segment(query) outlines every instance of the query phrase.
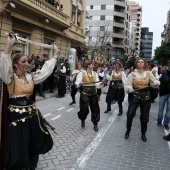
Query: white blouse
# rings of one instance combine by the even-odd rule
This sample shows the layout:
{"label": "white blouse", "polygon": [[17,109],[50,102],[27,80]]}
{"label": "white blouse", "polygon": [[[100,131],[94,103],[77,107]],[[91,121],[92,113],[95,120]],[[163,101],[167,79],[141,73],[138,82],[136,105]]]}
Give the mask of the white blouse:
{"label": "white blouse", "polygon": [[[39,84],[39,83],[44,81],[45,79],[49,77],[53,70],[55,66],[56,62],[56,57],[54,57],[47,61],[46,61],[41,69],[42,70],[37,70],[36,72],[32,74],[32,77],[30,74],[26,73],[26,75],[25,75],[28,82],[32,81],[33,79],[34,83],[35,84]],[[0,77],[3,81],[5,84],[9,84],[13,75],[13,69],[11,57],[11,53],[9,54],[4,54],[2,53],[0,57]]]}
{"label": "white blouse", "polygon": [[[78,89],[80,87],[80,83],[81,83],[83,78],[82,73],[81,71],[79,74],[77,74],[75,85],[77,86]],[[104,86],[100,83],[102,82],[98,82],[99,80],[97,73],[96,74],[96,80],[93,81],[97,82],[99,83],[95,83],[96,88],[100,89],[101,88]],[[94,73],[94,71],[92,71],[92,75],[88,75],[89,77],[93,77]],[[85,71],[86,76],[87,74],[87,72]]]}
{"label": "white blouse", "polygon": [[[130,91],[134,90],[132,84],[133,78],[131,74],[132,73],[130,73],[125,83],[124,88],[125,86],[125,91],[129,93]],[[150,76],[149,81],[150,85],[154,88],[155,87],[156,88],[154,85],[154,83],[158,83],[156,84],[160,85],[160,81],[156,80],[151,71],[150,72]],[[144,71],[144,73],[143,77],[142,77],[139,75],[137,70],[136,69],[135,74],[137,78],[145,78],[146,76],[146,71]]]}
{"label": "white blouse", "polygon": [[[106,77],[107,80],[111,81],[112,79],[113,73],[115,76],[119,76],[120,75],[120,71],[119,73],[117,73],[114,71],[113,70],[111,75],[107,74]],[[125,84],[126,78],[126,74],[122,71],[121,70],[122,74],[122,80],[123,84]]]}

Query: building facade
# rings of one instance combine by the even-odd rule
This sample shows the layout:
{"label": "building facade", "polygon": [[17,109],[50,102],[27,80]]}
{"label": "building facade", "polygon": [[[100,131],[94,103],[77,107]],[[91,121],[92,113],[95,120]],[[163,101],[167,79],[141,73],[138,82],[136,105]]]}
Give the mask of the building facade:
{"label": "building facade", "polygon": [[131,1],[129,2],[130,6],[130,49],[134,52],[137,58],[140,54],[140,50],[141,36],[141,32],[142,16],[142,8],[139,4],[134,1]]}
{"label": "building facade", "polygon": [[152,58],[152,53],[153,37],[153,32],[149,32],[149,28],[147,27],[143,28],[141,30],[141,46],[140,50],[143,58],[144,58],[148,61],[150,61]]}
{"label": "building facade", "polygon": [[[1,0],[0,3],[0,52],[4,51],[6,41],[6,37],[5,32],[10,32],[11,30],[19,34],[19,36],[27,39],[42,43],[49,44],[53,43],[54,41],[60,50],[60,56],[67,58],[68,49],[72,48],[76,48],[79,46],[84,45],[85,37],[85,27],[86,5],[86,0],[60,0],[56,1],[57,4],[51,3],[54,1],[42,0],[19,0],[15,1],[7,0]],[[13,47],[13,51],[21,52],[27,55],[32,55],[32,54],[49,56],[52,52],[51,50],[38,46],[33,45],[26,42],[19,43]]]}
{"label": "building facade", "polygon": [[127,53],[128,55],[129,45],[129,40],[130,36],[129,31],[129,19],[130,21],[129,12],[129,7],[128,0],[87,0],[86,5],[86,9],[89,17],[86,21],[86,45],[95,57],[95,59],[111,60],[112,57],[124,57]]}

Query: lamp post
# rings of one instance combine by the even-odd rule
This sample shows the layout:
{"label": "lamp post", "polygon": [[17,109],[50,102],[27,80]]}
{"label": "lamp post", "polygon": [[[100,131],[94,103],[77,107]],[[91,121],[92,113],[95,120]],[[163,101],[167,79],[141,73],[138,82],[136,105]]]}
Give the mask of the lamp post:
{"label": "lamp post", "polygon": [[109,42],[108,41],[106,45],[107,45],[108,54],[108,58],[107,61],[109,61],[109,54],[111,46],[111,43]]}

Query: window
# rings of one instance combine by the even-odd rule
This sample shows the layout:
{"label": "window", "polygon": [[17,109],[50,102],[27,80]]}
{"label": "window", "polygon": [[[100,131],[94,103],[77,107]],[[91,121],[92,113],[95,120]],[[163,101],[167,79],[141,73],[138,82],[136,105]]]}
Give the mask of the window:
{"label": "window", "polygon": [[80,28],[81,24],[81,16],[82,6],[80,2],[78,4],[77,17],[77,24]]}
{"label": "window", "polygon": [[93,16],[90,16],[90,20],[94,19],[93,18]]}
{"label": "window", "polygon": [[90,5],[90,9],[93,9],[93,5]]}
{"label": "window", "polygon": [[77,15],[77,24],[80,28],[81,16],[81,12],[82,11],[78,10]]}
{"label": "window", "polygon": [[92,37],[89,37],[89,41],[92,41]]}
{"label": "window", "polygon": [[89,30],[92,31],[92,26],[89,26]]}
{"label": "window", "polygon": [[76,10],[76,6],[72,4],[72,22],[75,23]]}
{"label": "window", "polygon": [[105,27],[104,26],[100,26],[100,31],[105,31]]}
{"label": "window", "polygon": [[105,15],[101,15],[100,18],[100,20],[105,20]]}
{"label": "window", "polygon": [[101,5],[101,10],[105,10],[106,9],[106,5]]}

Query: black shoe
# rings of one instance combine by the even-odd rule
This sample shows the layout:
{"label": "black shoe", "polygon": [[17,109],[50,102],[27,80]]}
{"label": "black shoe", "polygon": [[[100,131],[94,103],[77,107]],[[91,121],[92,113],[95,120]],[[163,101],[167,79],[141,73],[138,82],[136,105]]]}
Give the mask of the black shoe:
{"label": "black shoe", "polygon": [[45,98],[45,95],[42,93],[41,93],[38,95],[42,97]]}
{"label": "black shoe", "polygon": [[107,112],[111,111],[111,109],[107,109],[104,113],[109,113]]}
{"label": "black shoe", "polygon": [[164,128],[167,130],[169,130],[169,126],[168,125],[164,125]]}
{"label": "black shoe", "polygon": [[157,126],[162,127],[162,126],[161,122],[157,122]]}
{"label": "black shoe", "polygon": [[121,111],[117,116],[121,116],[122,115]]}
{"label": "black shoe", "polygon": [[68,105],[72,105],[77,103],[76,102],[72,102]]}
{"label": "black shoe", "polygon": [[147,140],[146,136],[144,135],[146,134],[142,134],[141,138],[143,142],[146,142]]}
{"label": "black shoe", "polygon": [[163,139],[167,141],[170,141],[170,134],[166,135],[168,136],[163,136]]}
{"label": "black shoe", "polygon": [[57,94],[56,98],[62,98],[64,96],[58,95]]}
{"label": "black shoe", "polygon": [[98,127],[95,123],[94,125],[94,131],[97,132],[98,132]]}
{"label": "black shoe", "polygon": [[83,129],[85,126],[85,121],[83,120],[81,120],[81,125]]}
{"label": "black shoe", "polygon": [[125,135],[125,139],[128,139],[129,137],[130,131],[126,131]]}

